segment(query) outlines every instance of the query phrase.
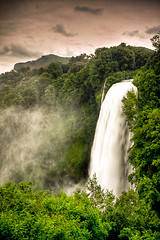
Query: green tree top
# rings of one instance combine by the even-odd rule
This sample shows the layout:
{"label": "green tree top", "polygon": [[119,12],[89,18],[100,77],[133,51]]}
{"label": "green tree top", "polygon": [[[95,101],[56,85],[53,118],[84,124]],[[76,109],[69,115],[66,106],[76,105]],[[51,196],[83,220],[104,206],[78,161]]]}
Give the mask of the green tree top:
{"label": "green tree top", "polygon": [[155,47],[157,51],[160,51],[160,30],[158,33],[151,38],[151,40],[153,47]]}

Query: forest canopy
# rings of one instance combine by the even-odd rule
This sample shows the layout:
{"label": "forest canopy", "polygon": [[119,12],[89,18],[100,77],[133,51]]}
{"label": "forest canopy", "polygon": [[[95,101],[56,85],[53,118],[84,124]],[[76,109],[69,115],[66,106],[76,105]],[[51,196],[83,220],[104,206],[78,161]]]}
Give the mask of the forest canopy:
{"label": "forest canopy", "polygon": [[[97,120],[100,108],[102,91],[105,81],[105,94],[111,85],[124,79],[132,79],[136,74],[139,68],[144,65],[149,57],[153,55],[153,51],[142,47],[137,47],[127,46],[123,42],[119,46],[108,48],[107,47],[96,49],[95,54],[90,56],[83,54],[79,56],[71,58],[68,64],[64,64],[59,62],[54,62],[43,68],[31,69],[28,67],[5,73],[0,75],[0,106],[2,118],[1,121],[7,122],[11,123],[7,125],[1,124],[1,130],[2,134],[1,149],[8,149],[8,156],[3,150],[0,161],[3,167],[6,163],[11,166],[12,159],[16,159],[16,164],[19,165],[17,161],[20,157],[20,165],[23,164],[23,174],[21,174],[21,166],[17,173],[9,173],[9,180],[13,180],[17,182],[27,180],[26,173],[30,169],[38,168],[41,175],[44,171],[45,165],[49,164],[50,168],[45,170],[45,176],[40,185],[45,189],[55,185],[59,185],[61,183],[55,183],[55,178],[60,180],[62,175],[68,176],[76,181],[86,178],[88,174],[88,166],[90,159],[90,151],[92,144]],[[41,148],[40,155],[38,149],[30,149],[33,154],[28,154],[28,150],[31,146],[21,146],[22,141],[18,145],[15,151],[9,147],[14,144],[15,139],[5,134],[6,131],[10,132],[12,136],[23,136],[23,139],[34,138],[30,132],[33,121],[43,130],[42,134],[39,128],[38,132],[32,131],[33,134],[39,134],[39,138],[48,138],[45,142],[41,141],[37,146]],[[35,177],[31,173],[29,179],[38,184],[39,175]],[[55,122],[60,122],[62,127],[56,127],[55,133]],[[19,134],[14,130],[21,126],[19,129]],[[64,131],[63,137],[59,134]],[[21,149],[26,149],[25,154]],[[55,147],[51,148],[53,142]],[[33,162],[32,158],[37,160]],[[48,133],[52,131],[52,135]],[[54,174],[57,177],[53,178]]]}
{"label": "forest canopy", "polygon": [[[140,47],[132,47],[122,43],[118,46],[109,48],[102,48],[96,49],[95,54],[89,56],[85,54],[71,58],[68,64],[54,62],[45,67],[34,69],[28,67],[5,73],[0,75],[0,126],[1,138],[0,146],[1,150],[0,163],[0,239],[121,239],[128,240],[151,239],[160,240],[160,222],[159,218],[160,190],[160,107],[160,50],[158,46],[155,51]],[[98,184],[95,176],[89,180],[85,190],[76,190],[72,196],[66,194],[61,188],[69,187],[72,182],[76,183],[86,181],[88,177],[88,167],[90,159],[90,152],[101,103],[102,89],[106,93],[113,84],[126,79],[133,79],[133,84],[138,88],[138,97],[131,91],[123,101],[123,109],[128,121],[129,127],[133,134],[133,144],[130,150],[130,161],[135,170],[133,174],[129,176],[131,182],[135,184],[135,190],[124,192],[117,200],[112,193],[101,188]],[[158,38],[152,38],[154,43],[159,42]]]}

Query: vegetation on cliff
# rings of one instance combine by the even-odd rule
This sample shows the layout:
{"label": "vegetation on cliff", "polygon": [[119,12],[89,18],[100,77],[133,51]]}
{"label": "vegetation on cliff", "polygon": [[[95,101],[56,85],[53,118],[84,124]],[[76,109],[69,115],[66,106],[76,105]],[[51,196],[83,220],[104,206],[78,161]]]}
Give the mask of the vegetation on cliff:
{"label": "vegetation on cliff", "polygon": [[[0,239],[113,239],[136,240],[149,239],[156,240],[160,239],[159,205],[160,201],[160,118],[160,60],[159,37],[151,39],[158,50],[154,52],[147,49],[129,46],[123,43],[116,47],[96,49],[95,55],[89,56],[85,54],[71,58],[69,64],[51,63],[48,67],[36,69],[23,68],[0,75],[0,97],[1,117],[0,121],[1,143],[1,157],[0,161],[1,173],[1,183],[12,180],[0,187]],[[100,107],[102,90],[105,82],[105,93],[113,83],[133,77],[133,83],[138,87],[138,97],[131,91],[123,101],[125,113],[127,117],[130,129],[133,133],[133,144],[130,150],[130,160],[136,171],[130,176],[130,181],[135,184],[136,189],[125,192],[117,199],[107,190],[101,189],[95,177],[87,183],[86,190],[77,190],[71,197],[62,191],[54,192],[63,186],[63,178],[67,183],[68,187],[71,180],[78,181],[87,178],[91,147]],[[21,182],[31,180],[32,182]],[[43,191],[47,189],[52,191]]]}

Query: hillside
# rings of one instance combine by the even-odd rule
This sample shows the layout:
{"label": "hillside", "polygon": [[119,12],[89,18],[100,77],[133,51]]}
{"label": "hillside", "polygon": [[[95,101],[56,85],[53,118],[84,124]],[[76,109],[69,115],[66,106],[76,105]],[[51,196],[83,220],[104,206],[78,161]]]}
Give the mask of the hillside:
{"label": "hillside", "polygon": [[[160,111],[160,47],[155,51],[149,51],[143,48],[128,46],[123,43],[116,47],[96,49],[95,54],[91,56],[84,54],[71,58],[68,64],[63,64],[59,62],[52,62],[47,67],[37,69],[23,68],[0,75],[0,153],[0,239],[62,239],[66,239],[135,240],[160,240],[160,213],[159,209],[160,197]],[[86,186],[86,190],[77,190],[72,196],[66,195],[76,188],[83,186],[88,179],[88,169],[90,162],[90,154],[101,104],[102,91],[106,93],[112,85],[125,79],[133,79],[133,84],[138,88],[138,97],[131,91],[123,101],[123,111],[127,118],[129,127],[133,134],[133,143],[129,153],[129,159],[135,171],[129,177],[129,181],[135,184],[135,190],[130,190],[122,193],[120,197],[115,199],[111,191],[104,191],[98,183],[95,176],[89,180]]]}
{"label": "hillside", "polygon": [[50,55],[45,55],[40,58],[36,60],[24,62],[18,63],[17,62],[14,66],[14,70],[17,70],[23,67],[30,67],[32,69],[37,68],[44,67],[48,65],[52,62],[59,62],[63,64],[67,64],[69,62],[70,58],[68,57],[62,57],[52,54],[48,54]]}
{"label": "hillside", "polygon": [[[11,135],[7,137],[5,133],[5,126],[2,127],[2,131],[6,140],[2,139],[1,149],[11,148],[11,153],[10,157],[6,157],[6,149],[0,157],[2,163],[5,161],[10,167],[9,161],[13,162],[13,157],[18,166],[23,166],[16,161],[21,161],[23,155],[25,164],[24,169],[24,174],[21,176],[21,168],[14,173],[6,175],[8,180],[23,181],[25,173],[28,180],[28,165],[32,164],[32,171],[30,171],[30,178],[39,188],[38,176],[32,175],[34,171],[33,165],[39,168],[40,175],[44,175],[41,181],[41,187],[45,189],[50,189],[57,186],[57,181],[61,181],[61,176],[68,176],[76,181],[86,178],[88,175],[88,167],[90,159],[90,152],[93,141],[95,129],[100,109],[102,89],[105,81],[105,94],[111,86],[111,85],[122,80],[134,78],[140,68],[146,64],[147,59],[151,57],[153,53],[144,48],[128,46],[124,43],[118,46],[107,48],[100,48],[95,50],[95,55],[89,56],[85,54],[71,58],[68,64],[63,64],[59,62],[53,62],[43,68],[35,69],[23,68],[0,75],[0,108],[5,111],[1,114],[7,117],[1,121],[8,122],[6,128],[10,127]],[[19,143],[17,151],[13,152],[12,144],[15,140],[15,134],[19,139],[24,135],[23,140],[29,138],[34,139],[34,144],[28,147],[26,145],[26,152],[21,140]],[[37,134],[42,140],[35,145]],[[36,120],[36,127],[32,129],[32,125]],[[15,125],[19,130],[18,134]],[[35,164],[34,159],[38,159]],[[51,167],[46,169],[46,165]],[[8,106],[11,110],[7,111]],[[52,135],[48,134],[52,131]],[[12,140],[10,136],[14,136]],[[41,57],[45,60],[47,58]],[[46,121],[47,124],[43,126]],[[34,147],[34,149],[29,148]]]}

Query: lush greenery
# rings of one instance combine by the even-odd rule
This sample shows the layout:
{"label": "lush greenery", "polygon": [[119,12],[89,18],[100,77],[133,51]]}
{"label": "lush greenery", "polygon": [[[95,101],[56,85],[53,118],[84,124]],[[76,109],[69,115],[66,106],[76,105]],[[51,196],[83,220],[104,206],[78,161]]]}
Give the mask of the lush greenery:
{"label": "lush greenery", "polygon": [[135,169],[135,173],[130,176],[130,180],[136,183],[137,189],[140,197],[145,198],[147,203],[160,214],[160,208],[159,210],[160,200],[160,49],[155,54],[147,63],[138,73],[134,79],[133,83],[137,86],[138,90],[138,94],[137,98],[133,92],[128,93],[128,98],[124,100],[124,111],[128,118],[130,128],[134,135],[133,138],[134,144],[130,150],[130,160]]}
{"label": "lush greenery", "polygon": [[114,203],[114,196],[110,192],[102,190],[100,186],[97,183],[95,177],[93,180],[88,182],[87,191],[83,191],[77,190],[72,197],[63,192],[59,192],[54,194],[48,191],[33,192],[32,183],[27,183],[13,184],[9,182],[0,188],[0,239],[7,239],[75,239],[130,239],[134,240],[145,239],[159,239],[160,235],[159,229],[160,225],[160,222],[155,212],[151,210],[150,206],[146,205],[145,201],[140,199],[137,193],[132,190],[127,193],[125,191],[120,198]]}
{"label": "lush greenery", "polygon": [[[45,153],[41,152],[40,156],[34,155],[33,158],[45,159],[45,163],[51,166],[45,174],[48,178],[46,182],[52,182],[46,186],[53,185],[54,180],[51,180],[51,176],[59,174],[59,176],[64,175],[68,175],[77,181],[88,176],[88,166],[90,158],[90,151],[93,140],[96,124],[100,108],[102,90],[105,82],[105,93],[113,83],[120,81],[124,79],[133,78],[136,74],[139,68],[145,64],[149,56],[153,55],[153,51],[140,47],[127,46],[123,43],[116,47],[106,48],[101,48],[96,50],[94,55],[88,56],[85,54],[71,58],[69,64],[63,64],[59,62],[54,62],[45,68],[33,69],[31,71],[29,67],[23,68],[0,75],[0,107],[3,115],[7,114],[3,110],[13,106],[17,109],[11,112],[22,111],[21,120],[25,110],[40,109],[44,116],[52,116],[54,112],[60,118],[56,121],[62,122],[62,120],[69,119],[68,127],[71,131],[66,134],[64,139],[61,137],[49,136],[50,141],[47,146],[42,145],[42,149],[46,148]],[[6,115],[9,116],[4,120],[12,123],[12,126],[21,124],[16,122],[16,118],[11,115]],[[56,170],[50,163],[50,159],[54,160],[59,159]],[[51,144],[57,145],[58,152],[51,150]],[[24,174],[19,178],[18,176],[18,181],[25,181]],[[55,121],[50,124],[50,129],[54,129]],[[1,148],[5,148],[4,143],[7,140],[1,142]],[[4,136],[4,125],[1,130]],[[0,162],[4,162],[4,155]],[[70,126],[74,126],[72,131]],[[59,152],[61,152],[61,156],[59,158]],[[16,179],[11,177],[10,180]],[[35,181],[32,177],[30,180]],[[13,158],[13,154],[9,155]],[[71,115],[74,115],[71,120]],[[8,141],[11,141],[10,136]],[[44,186],[46,188],[45,182]]]}
{"label": "lush greenery", "polygon": [[[33,122],[29,120],[31,115],[26,115],[26,111],[32,113],[38,110],[38,116],[40,126],[45,134],[40,136],[41,140],[37,141],[39,155],[31,155],[33,162],[38,162],[39,165],[32,165],[24,166],[21,178],[17,176],[10,179],[17,183],[9,182],[0,187],[0,239],[111,239],[138,240],[147,239],[156,240],[160,239],[160,221],[159,217],[160,191],[160,99],[160,57],[159,38],[155,36],[152,40],[157,50],[153,52],[147,49],[127,46],[123,43],[116,47],[96,49],[95,55],[89,56],[85,54],[71,58],[69,64],[53,63],[47,67],[38,69],[21,68],[17,72],[13,71],[0,75],[0,100],[1,114],[5,114],[5,121],[10,127],[4,132],[4,124],[2,121],[0,127],[1,136],[13,132],[16,137],[16,141],[12,141],[12,136],[2,138],[6,141],[0,145],[3,149],[9,140],[13,149],[10,154],[2,154],[0,161],[1,168],[5,170],[5,160],[10,158],[11,168],[14,154],[17,150],[17,139],[20,138],[23,143],[19,126],[26,127],[26,133],[30,132],[29,125],[33,125],[32,131],[36,132],[35,136],[39,136],[36,123],[36,131]],[[42,174],[43,181],[39,188],[53,190],[53,185],[61,184],[60,179],[71,179],[78,181],[87,177],[90,151],[101,102],[101,97],[103,86],[106,93],[112,84],[127,78],[134,78],[133,83],[138,87],[138,97],[131,91],[123,101],[124,105],[124,112],[127,117],[130,129],[133,133],[133,145],[130,151],[130,160],[136,171],[129,177],[136,187],[135,191],[124,192],[117,200],[109,190],[103,190],[97,183],[96,177],[89,180],[85,190],[77,190],[71,197],[63,192],[38,191],[37,185],[41,182],[35,171],[41,168],[40,175]],[[33,167],[37,180],[33,176],[29,177],[34,183],[19,182],[24,180],[25,171],[29,174]],[[27,153],[25,157],[34,149],[27,146]],[[29,124],[22,120],[17,120],[18,113],[21,119],[25,118]],[[65,137],[59,137],[58,130],[60,124],[60,135]],[[33,139],[28,134],[27,140]],[[13,118],[13,112],[17,113]]]}

